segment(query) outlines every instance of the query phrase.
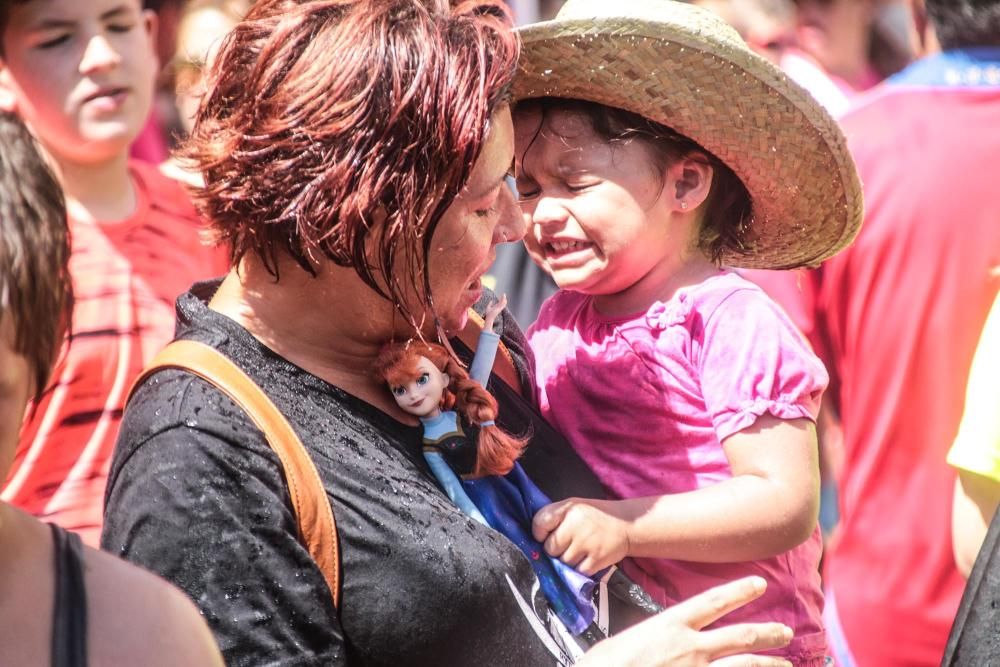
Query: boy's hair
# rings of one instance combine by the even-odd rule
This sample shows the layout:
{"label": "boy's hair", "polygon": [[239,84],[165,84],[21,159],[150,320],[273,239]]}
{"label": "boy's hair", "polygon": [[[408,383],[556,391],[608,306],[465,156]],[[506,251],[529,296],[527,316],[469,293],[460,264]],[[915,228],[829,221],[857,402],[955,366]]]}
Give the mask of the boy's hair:
{"label": "boy's hair", "polygon": [[0,321],[11,320],[14,333],[14,352],[28,359],[36,399],[43,393],[69,324],[72,305],[72,289],[68,271],[70,248],[64,201],[61,189],[36,149],[34,139],[16,115],[0,112]]}
{"label": "boy's hair", "polygon": [[704,213],[698,237],[698,248],[717,265],[725,252],[746,253],[752,248],[751,221],[752,204],[750,194],[741,180],[725,163],[691,139],[666,126],[629,111],[585,100],[552,97],[528,99],[515,105],[515,114],[537,111],[543,115],[539,131],[544,126],[546,114],[553,111],[562,111],[579,115],[586,119],[597,136],[610,144],[640,140],[652,149],[657,173],[661,175],[671,163],[695,152],[704,154],[713,170],[712,184],[704,205]]}
{"label": "boy's hair", "polygon": [[433,312],[427,264],[436,225],[465,185],[486,141],[492,116],[507,100],[520,49],[507,8],[497,0],[258,0],[246,18],[229,34],[213,64],[192,134],[182,153],[200,169],[206,186],[193,194],[198,207],[232,251],[232,264],[248,253],[256,254],[271,273],[277,276],[277,257],[284,252],[313,275],[320,257],[354,269],[367,284],[397,305],[405,319],[415,322],[404,295],[413,290]]}
{"label": "boy's hair", "polygon": [[928,18],[934,27],[938,41],[945,50],[958,48],[1000,46],[1000,0],[924,0]]}

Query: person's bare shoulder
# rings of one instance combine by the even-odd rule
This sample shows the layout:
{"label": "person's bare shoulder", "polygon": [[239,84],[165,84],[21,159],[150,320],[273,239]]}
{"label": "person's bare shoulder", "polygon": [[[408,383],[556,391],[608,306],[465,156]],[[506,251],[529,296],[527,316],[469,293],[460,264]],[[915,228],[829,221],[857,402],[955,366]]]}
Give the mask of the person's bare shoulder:
{"label": "person's bare shoulder", "polygon": [[195,606],[185,594],[172,585],[148,572],[108,554],[87,548],[85,552],[86,578],[91,665],[98,667],[126,665],[143,665],[147,667],[190,666],[223,667],[224,663],[208,627]]}

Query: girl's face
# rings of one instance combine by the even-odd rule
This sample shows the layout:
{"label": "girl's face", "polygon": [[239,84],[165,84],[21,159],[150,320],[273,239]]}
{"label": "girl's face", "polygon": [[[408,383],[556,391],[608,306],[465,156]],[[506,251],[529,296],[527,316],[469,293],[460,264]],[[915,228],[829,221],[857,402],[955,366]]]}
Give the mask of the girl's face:
{"label": "girl's face", "polygon": [[420,357],[417,366],[418,375],[415,379],[403,385],[390,386],[390,389],[399,407],[407,413],[420,417],[433,417],[441,413],[440,406],[445,391],[450,383],[450,376],[439,370],[427,357]]}
{"label": "girl's face", "polygon": [[520,204],[527,228],[524,242],[534,261],[551,275],[560,288],[598,296],[598,305],[611,307],[638,284],[664,280],[690,243],[682,227],[672,223],[678,205],[669,174],[656,169],[652,148],[640,140],[610,144],[594,133],[588,118],[573,111],[550,110],[545,113],[530,111],[517,113],[515,128],[515,171]]}
{"label": "girl's face", "polygon": [[482,291],[481,279],[495,260],[497,244],[519,240],[524,234],[523,223],[512,193],[505,181],[513,159],[514,134],[509,107],[504,106],[494,115],[485,145],[465,187],[442,217],[433,236],[428,268],[435,307],[445,329],[450,332],[460,332],[467,322],[469,308],[480,299]]}

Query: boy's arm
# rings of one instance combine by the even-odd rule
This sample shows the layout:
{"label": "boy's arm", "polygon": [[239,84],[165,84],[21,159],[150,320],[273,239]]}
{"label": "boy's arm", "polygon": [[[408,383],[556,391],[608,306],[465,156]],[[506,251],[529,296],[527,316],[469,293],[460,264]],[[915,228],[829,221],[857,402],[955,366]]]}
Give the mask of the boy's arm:
{"label": "boy's arm", "polygon": [[730,562],[755,560],[780,554],[805,541],[816,527],[819,501],[818,453],[814,426],[808,419],[784,420],[765,414],[754,425],[727,438],[723,444],[734,476],[730,480],[690,492],[617,501],[571,499],[548,506],[535,515],[533,526],[535,538],[544,542],[546,551],[589,575],[626,556],[667,558],[705,562]]}

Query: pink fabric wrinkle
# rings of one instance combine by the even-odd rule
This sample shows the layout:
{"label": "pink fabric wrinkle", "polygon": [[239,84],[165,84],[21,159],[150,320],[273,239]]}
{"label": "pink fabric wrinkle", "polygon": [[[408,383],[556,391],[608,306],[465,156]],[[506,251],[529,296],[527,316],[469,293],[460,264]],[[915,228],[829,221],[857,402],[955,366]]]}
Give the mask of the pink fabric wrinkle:
{"label": "pink fabric wrinkle", "polygon": [[686,292],[680,292],[671,300],[667,302],[658,302],[651,307],[647,313],[646,320],[649,327],[654,330],[663,331],[673,326],[681,326],[687,323],[693,311],[693,301]]}

